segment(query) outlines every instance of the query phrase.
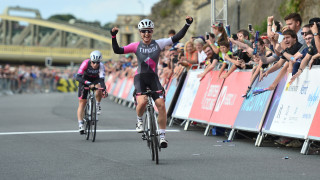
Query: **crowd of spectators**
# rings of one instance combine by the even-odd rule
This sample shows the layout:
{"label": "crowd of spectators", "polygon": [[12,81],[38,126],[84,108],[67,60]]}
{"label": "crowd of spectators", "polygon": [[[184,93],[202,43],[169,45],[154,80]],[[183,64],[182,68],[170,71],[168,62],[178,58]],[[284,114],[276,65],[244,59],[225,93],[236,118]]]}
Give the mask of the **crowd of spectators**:
{"label": "crowd of spectators", "polygon": [[75,71],[70,69],[55,67],[44,67],[32,65],[31,66],[23,65],[19,65],[5,64],[0,66],[0,94],[5,94],[28,93],[51,92],[55,92],[56,90],[57,83],[60,78],[68,79],[69,78],[73,78]]}
{"label": "crowd of spectators", "polygon": [[[260,81],[269,74],[281,69],[273,83],[267,88],[260,91],[259,93],[274,89],[286,73],[292,73],[291,83],[301,74],[306,66],[319,65],[320,61],[319,57],[320,43],[318,32],[320,25],[320,18],[313,18],[304,24],[299,13],[292,13],[283,18],[284,26],[279,19],[276,21],[272,15],[267,18],[267,32],[256,33],[252,26],[247,29],[238,29],[236,34],[231,34],[226,30],[226,25],[221,22],[217,22],[212,25],[211,33],[199,35],[167,47],[162,52],[159,60],[158,69],[158,74],[163,87],[167,84],[170,78],[175,77],[179,78],[182,72],[196,66],[206,69],[198,76],[201,80],[207,73],[213,69],[219,70],[219,78],[225,79],[233,72],[237,69],[252,69],[252,74],[250,83],[246,92],[243,92],[243,98],[247,98],[252,85],[256,78]],[[117,77],[132,77],[137,66],[137,59],[131,55],[122,58],[120,61],[113,62],[109,61],[107,65],[108,69],[108,73],[113,73]],[[288,146],[301,146],[301,143],[282,138],[276,142]],[[175,30],[169,30],[168,37],[175,35]]]}

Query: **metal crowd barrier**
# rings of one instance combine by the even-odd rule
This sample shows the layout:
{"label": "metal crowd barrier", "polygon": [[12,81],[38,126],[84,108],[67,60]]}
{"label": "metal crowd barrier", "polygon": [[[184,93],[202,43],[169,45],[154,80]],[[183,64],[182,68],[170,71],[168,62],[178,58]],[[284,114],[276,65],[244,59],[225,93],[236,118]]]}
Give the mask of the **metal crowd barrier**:
{"label": "metal crowd barrier", "polygon": [[26,79],[14,78],[11,77],[7,78],[0,78],[0,95],[10,95],[22,93],[42,93],[55,92],[56,90],[56,84],[57,84],[54,78],[30,78]]}

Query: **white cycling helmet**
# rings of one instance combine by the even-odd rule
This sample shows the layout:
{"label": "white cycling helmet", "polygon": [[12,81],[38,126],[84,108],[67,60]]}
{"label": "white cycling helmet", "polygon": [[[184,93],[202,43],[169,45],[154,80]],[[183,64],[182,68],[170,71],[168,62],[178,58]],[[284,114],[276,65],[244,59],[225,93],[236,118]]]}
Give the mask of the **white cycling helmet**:
{"label": "white cycling helmet", "polygon": [[102,55],[100,51],[96,50],[92,52],[91,51],[90,58],[92,62],[98,62],[102,60]]}
{"label": "white cycling helmet", "polygon": [[139,30],[144,29],[154,29],[154,23],[150,20],[148,19],[144,19],[140,21],[138,25],[138,28]]}

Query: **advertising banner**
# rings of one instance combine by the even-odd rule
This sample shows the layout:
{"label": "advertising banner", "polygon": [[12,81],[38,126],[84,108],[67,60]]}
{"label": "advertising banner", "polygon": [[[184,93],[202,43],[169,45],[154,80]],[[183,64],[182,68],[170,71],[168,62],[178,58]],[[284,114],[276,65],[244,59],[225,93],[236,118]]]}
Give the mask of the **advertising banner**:
{"label": "advertising banner", "polygon": [[[133,85],[133,78],[131,77],[132,78],[127,78],[127,82],[126,80],[125,86],[123,92],[121,96],[121,98],[126,100],[129,95],[130,91]],[[132,95],[132,94],[130,95],[131,97]]]}
{"label": "advertising banner", "polygon": [[280,135],[296,137],[301,138],[306,138],[319,102],[320,86],[320,78],[318,77],[320,73],[320,68],[314,68],[311,70],[305,69],[303,73],[290,85],[288,85],[289,80],[290,82],[291,75],[289,76],[287,81],[287,85],[283,92],[275,115],[270,128],[270,131],[275,132]]}
{"label": "advertising banner", "polygon": [[270,74],[266,77],[260,82],[258,81],[259,77],[259,75],[256,79],[252,87],[248,97],[244,99],[239,112],[235,121],[233,128],[238,129],[254,131],[259,132],[261,129],[264,121],[265,115],[267,111],[272,98],[273,94],[274,91],[267,91],[263,93],[254,96],[252,93],[254,90],[268,88],[273,82],[278,74],[280,70]]}
{"label": "advertising banner", "polygon": [[124,78],[123,82],[122,83],[118,94],[117,97],[122,98],[122,95],[124,91],[125,87],[127,83],[127,78]]}
{"label": "advertising banner", "polygon": [[196,76],[204,71],[204,69],[196,69],[194,70],[189,70],[188,74],[185,81],[180,94],[176,105],[173,113],[172,117],[183,119],[187,119],[189,115],[193,102],[197,92],[198,88],[200,84],[199,78]]}
{"label": "advertising banner", "polygon": [[114,95],[112,96],[118,97],[119,92],[121,88],[122,83],[124,80],[124,78],[120,79],[119,78],[116,80],[116,84],[114,89],[112,93]]}
{"label": "advertising banner", "polygon": [[209,123],[210,117],[217,100],[223,83],[223,79],[219,79],[218,76],[219,71],[211,71],[200,81],[200,85],[199,87],[194,101],[188,119],[195,121],[204,122],[202,121]]}
{"label": "advertising banner", "polygon": [[246,90],[250,81],[251,73],[250,71],[245,71],[241,72],[233,72],[229,77],[225,79],[223,86],[221,90],[213,112],[210,118],[210,125],[221,125],[224,127],[232,127],[236,118],[240,108],[244,99],[242,95]]}
{"label": "advertising banner", "polygon": [[166,99],[165,104],[167,112],[168,112],[168,110],[172,101],[178,85],[176,77],[175,79],[174,77],[171,81],[169,86],[166,92]]}
{"label": "advertising banner", "polygon": [[308,135],[310,139],[319,140],[320,140],[320,104],[319,104],[313,120],[309,131]]}

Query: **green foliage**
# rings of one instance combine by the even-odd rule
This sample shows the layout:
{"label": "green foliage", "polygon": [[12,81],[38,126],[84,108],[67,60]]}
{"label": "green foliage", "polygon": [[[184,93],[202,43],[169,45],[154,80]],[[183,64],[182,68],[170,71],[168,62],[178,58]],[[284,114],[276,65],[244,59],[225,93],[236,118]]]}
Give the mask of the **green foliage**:
{"label": "green foliage", "polygon": [[166,16],[170,16],[168,15],[172,12],[171,11],[170,9],[166,9],[164,8],[160,10],[160,16],[163,18],[168,17]]}
{"label": "green foliage", "polygon": [[106,23],[102,28],[108,30],[108,31],[112,29],[114,25],[113,23],[109,22],[110,23]]}
{"label": "green foliage", "polygon": [[282,2],[279,8],[280,14],[283,18],[284,17],[291,13],[301,13],[300,10],[300,8],[301,0],[287,0]]}
{"label": "green foliage", "polygon": [[170,0],[170,4],[174,5],[172,6],[177,6],[182,4],[183,2],[183,0]]}
{"label": "green foliage", "polygon": [[69,14],[65,14],[67,15],[54,15],[48,18],[48,20],[54,20],[52,21],[56,20],[65,21],[69,22],[70,19],[76,19],[73,15]]}
{"label": "green foliage", "polygon": [[260,35],[266,32],[267,32],[267,17],[263,19],[266,19],[259,25],[255,25],[254,28],[255,31],[259,31],[259,33]]}

